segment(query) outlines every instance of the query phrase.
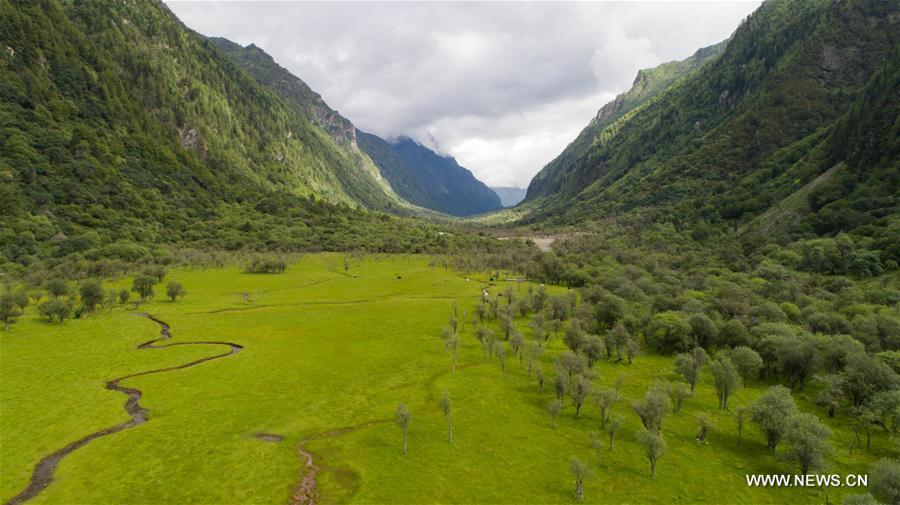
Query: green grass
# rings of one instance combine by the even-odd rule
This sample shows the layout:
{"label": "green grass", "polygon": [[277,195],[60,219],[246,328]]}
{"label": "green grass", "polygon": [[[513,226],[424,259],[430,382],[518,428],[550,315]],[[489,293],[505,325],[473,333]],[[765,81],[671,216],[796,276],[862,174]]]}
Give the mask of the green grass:
{"label": "green grass", "polygon": [[[184,370],[130,379],[123,384],[143,390],[142,405],[150,410],[149,423],[94,441],[63,459],[52,482],[33,503],[285,503],[302,469],[297,449],[301,441],[322,469],[318,479],[319,503],[481,502],[486,503],[571,502],[575,496],[567,462],[574,455],[590,461],[593,472],[584,489],[588,502],[709,503],[823,503],[822,490],[747,488],[744,474],[796,472],[767,453],[760,432],[749,426],[743,447],[736,446],[735,426],[728,413],[716,409],[715,393],[707,377],[679,415],[671,415],[662,426],[669,448],[651,482],[648,465],[632,436],[639,422],[625,402],[613,409],[627,419],[614,448],[601,465],[590,447],[588,432],[598,429],[597,410],[589,404],[578,419],[568,404],[555,430],[544,406],[552,397],[552,357],[564,347],[552,338],[542,366],[551,385],[543,395],[510,354],[506,381],[497,363],[483,363],[480,349],[467,324],[455,375],[438,336],[454,301],[471,313],[484,283],[444,269],[429,267],[425,257],[387,256],[354,261],[346,276],[340,255],[308,255],[281,275],[249,275],[236,269],[170,272],[166,280],[180,280],[189,294],[175,304],[164,299],[162,283],[154,301],[139,307],[172,324],[173,341],[228,340],[245,346],[241,353]],[[158,335],[158,326],[127,308],[119,308],[60,325],[40,321],[32,309],[0,339],[0,499],[7,500],[24,487],[36,462],[44,455],[88,433],[126,420],[123,395],[103,389],[104,379],[176,364],[219,352],[219,347],[192,346],[139,350],[134,346]],[[671,358],[641,354],[632,365],[599,363],[600,383],[608,386],[622,373],[625,398],[637,399],[657,377],[669,376]],[[897,452],[884,435],[875,434],[872,453],[848,453],[851,435],[846,417],[825,420],[835,431],[831,473],[865,473],[876,458]],[[392,423],[396,404],[406,401],[412,413],[408,455],[402,455],[400,429]],[[446,443],[446,424],[436,401],[446,389],[454,398],[455,444]],[[694,442],[694,416],[704,410],[717,421],[707,446]],[[752,384],[732,397],[733,407],[749,403],[765,386]],[[281,443],[265,442],[252,437],[257,431],[285,435]],[[799,393],[800,406],[822,415]],[[847,490],[832,490],[829,497],[834,504]],[[251,292],[252,303],[244,302],[240,293]]]}

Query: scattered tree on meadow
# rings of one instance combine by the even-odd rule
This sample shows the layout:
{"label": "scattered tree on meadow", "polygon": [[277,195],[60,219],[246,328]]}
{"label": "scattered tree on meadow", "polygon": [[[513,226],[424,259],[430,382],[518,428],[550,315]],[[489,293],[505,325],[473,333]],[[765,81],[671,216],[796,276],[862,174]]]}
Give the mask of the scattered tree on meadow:
{"label": "scattered tree on meadow", "polygon": [[692,397],[694,394],[696,385],[700,379],[700,371],[708,359],[708,354],[701,348],[697,347],[690,353],[681,353],[676,356],[674,364],[674,371],[683,376],[685,380],[690,386],[690,391]]}
{"label": "scattered tree on meadow", "polygon": [[403,435],[403,451],[404,455],[407,454],[407,433],[409,424],[411,420],[411,414],[407,407],[404,403],[400,403],[397,407],[395,415],[395,421],[402,431]]}
{"label": "scattered tree on meadow", "polygon": [[548,334],[544,323],[544,319],[541,314],[537,314],[531,321],[529,325],[532,330],[532,336],[534,340],[539,342],[547,340]]}
{"label": "scattered tree on meadow", "polygon": [[86,311],[90,312],[103,303],[105,296],[103,288],[100,282],[94,279],[90,279],[83,282],[79,287],[79,293],[82,305]]}
{"label": "scattered tree on meadow", "polygon": [[616,416],[610,420],[606,427],[606,430],[609,437],[609,451],[612,451],[613,447],[614,439],[615,435],[620,429],[625,419],[621,416]]}
{"label": "scattered tree on meadow", "polygon": [[504,376],[504,381],[507,377],[505,363],[506,349],[502,341],[495,341],[493,345],[493,354],[496,354]]}
{"label": "scattered tree on meadow", "polygon": [[521,368],[523,362],[525,353],[524,346],[524,337],[522,333],[517,329],[515,329],[509,339],[509,343],[515,355],[519,357],[519,363]]}
{"label": "scattered tree on meadow", "polygon": [[130,293],[127,289],[123,289],[119,291],[118,295],[118,299],[120,304],[124,304],[127,303],[130,297]]}
{"label": "scattered tree on meadow", "polygon": [[570,351],[566,351],[557,356],[555,363],[558,371],[567,376],[570,381],[575,375],[583,375],[588,368],[586,358]]}
{"label": "scattered tree on meadow", "polygon": [[566,380],[562,374],[557,373],[554,380],[554,386],[557,399],[561,402],[565,395],[567,391],[568,387]]}
{"label": "scattered tree on meadow", "polygon": [[526,346],[526,359],[529,375],[530,375],[532,370],[537,364],[537,363],[544,351],[544,347],[538,342],[529,342]]}
{"label": "scattered tree on meadow", "polygon": [[535,371],[536,378],[539,388],[540,392],[543,393],[544,389],[544,385],[545,379],[544,374],[542,369],[539,365]]}
{"label": "scattered tree on meadow", "polygon": [[758,397],[751,408],[751,418],[762,430],[766,438],[768,447],[773,453],[784,434],[788,419],[796,412],[797,408],[789,389],[780,385],[771,387]]}
{"label": "scattered tree on meadow", "polygon": [[578,417],[585,400],[590,395],[592,387],[590,381],[582,375],[578,375],[573,382],[570,393],[575,411],[575,416]]}
{"label": "scattered tree on meadow", "polygon": [[668,395],[659,387],[654,385],[645,395],[641,401],[632,402],[632,408],[641,420],[643,427],[653,433],[659,433],[663,421],[670,411]]}
{"label": "scattered tree on meadow", "polygon": [[455,369],[458,358],[458,350],[460,343],[460,336],[454,332],[449,335],[445,343],[445,347],[448,352],[450,356],[451,362],[451,372],[455,374]]}
{"label": "scattered tree on meadow", "polygon": [[744,427],[744,423],[747,416],[747,409],[744,407],[739,407],[735,412],[736,429],[737,429],[738,444],[739,448],[742,444],[742,432]]}
{"label": "scattered tree on meadow", "polygon": [[448,440],[451,444],[453,440],[453,431],[452,408],[452,401],[450,395],[448,391],[444,391],[440,400],[439,401],[439,405],[448,422]]}
{"label": "scattered tree on meadow", "polygon": [[740,377],[736,368],[728,357],[721,353],[710,364],[710,370],[713,376],[717,394],[719,408],[727,410],[729,396],[738,386],[740,382]]}
{"label": "scattered tree on meadow", "polygon": [[612,407],[621,400],[621,396],[617,390],[613,389],[604,388],[598,390],[595,395],[595,403],[600,413],[601,427],[605,427],[610,418]]}
{"label": "scattered tree on meadow", "polygon": [[702,443],[705,443],[707,439],[710,430],[714,425],[711,419],[705,414],[701,413],[695,417],[695,421],[697,425],[697,429],[696,440]]}
{"label": "scattered tree on meadow", "polygon": [[183,297],[186,293],[183,287],[179,282],[175,281],[170,281],[167,285],[167,295],[174,303],[179,297]]}
{"label": "scattered tree on meadow", "polygon": [[687,384],[680,382],[676,382],[668,385],[666,389],[669,395],[672,406],[672,411],[675,415],[679,413],[686,398],[690,396],[690,390]]}
{"label": "scattered tree on meadow", "polygon": [[647,458],[651,467],[651,479],[655,479],[655,471],[658,459],[663,456],[666,450],[666,444],[661,434],[657,431],[647,429],[635,431],[636,440],[643,446]]}
{"label": "scattered tree on meadow", "polygon": [[589,466],[584,462],[577,458],[573,457],[570,462],[570,467],[575,479],[577,501],[584,501],[584,496],[583,487],[584,481],[588,476],[590,472]]}
{"label": "scattered tree on meadow", "polygon": [[39,312],[51,322],[55,319],[58,319],[60,323],[63,323],[66,318],[70,317],[73,309],[72,300],[64,301],[58,298],[56,298],[43,302],[38,308]]}
{"label": "scattered tree on meadow", "polygon": [[14,294],[10,292],[5,292],[0,295],[0,321],[2,321],[4,325],[4,330],[8,330],[11,323],[15,322],[18,317],[23,313],[16,303]]}
{"label": "scattered tree on meadow", "polygon": [[549,402],[547,406],[548,411],[551,416],[554,428],[558,427],[557,426],[557,419],[562,409],[562,402],[559,398],[557,400]]}
{"label": "scattered tree on meadow", "polygon": [[508,310],[509,306],[505,306],[501,313],[501,328],[503,332],[505,340],[509,340],[510,337],[515,328],[512,315],[510,311]]}
{"label": "scattered tree on meadow", "polygon": [[157,283],[161,282],[164,278],[167,272],[165,267],[161,265],[155,265],[147,267],[143,272],[143,274],[152,277],[155,281]]}
{"label": "scattered tree on meadow", "polygon": [[136,292],[142,302],[154,295],[154,287],[156,282],[153,277],[146,275],[139,275],[134,278],[132,286],[132,291]]}

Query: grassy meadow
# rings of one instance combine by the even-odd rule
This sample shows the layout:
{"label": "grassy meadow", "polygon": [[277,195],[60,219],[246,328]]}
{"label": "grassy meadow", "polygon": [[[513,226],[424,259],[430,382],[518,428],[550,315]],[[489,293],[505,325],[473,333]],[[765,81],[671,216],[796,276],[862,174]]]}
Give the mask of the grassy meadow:
{"label": "grassy meadow", "polygon": [[[717,408],[716,394],[708,372],[680,413],[667,416],[662,428],[668,447],[651,481],[648,463],[633,434],[641,425],[627,401],[639,399],[657,378],[671,378],[672,358],[641,353],[631,365],[600,360],[598,385],[611,386],[621,374],[624,400],[612,409],[625,420],[612,452],[592,450],[589,433],[600,429],[597,409],[589,400],[577,419],[568,400],[555,429],[545,406],[553,397],[553,357],[566,348],[559,337],[551,337],[541,360],[547,379],[543,394],[509,349],[506,379],[496,359],[485,363],[470,318],[488,279],[433,266],[422,256],[372,256],[351,261],[346,271],[341,254],[306,255],[280,275],[249,275],[237,268],[170,271],[165,279],[181,281],[188,294],[174,304],[165,298],[165,281],[157,286],[156,298],[138,308],[124,306],[56,325],[39,318],[33,307],[0,338],[0,497],[5,503],[27,485],[33,466],[45,455],[86,434],[127,420],[123,395],[103,388],[105,379],[186,362],[226,350],[223,346],[201,345],[139,350],[136,346],[159,335],[159,326],[134,312],[148,312],[171,325],[172,342],[224,340],[245,346],[238,354],[186,369],[128,379],[123,385],[142,390],[150,422],[94,441],[63,459],[51,483],[32,503],[285,503],[304,472],[299,446],[312,454],[318,467],[316,503],[567,503],[576,499],[569,461],[574,455],[590,463],[592,472],[585,484],[585,500],[594,503],[825,503],[823,489],[749,488],[744,474],[798,472],[767,452],[763,436],[748,420],[742,447],[738,447],[733,415]],[[872,451],[849,451],[853,433],[843,412],[831,420],[809,401],[812,391],[794,394],[803,410],[816,412],[833,430],[829,473],[864,474],[878,458],[898,453],[887,437],[873,430]],[[454,303],[468,313],[455,374],[439,337]],[[393,420],[398,401],[406,403],[412,412],[408,455],[402,453],[402,433]],[[453,397],[454,443],[447,443],[447,424],[437,402],[444,390]],[[707,444],[695,442],[695,416],[704,411],[716,422]],[[768,385],[751,383],[730,400],[731,409],[748,404]],[[851,489],[831,489],[828,498],[834,504]],[[259,433],[282,435],[284,440],[272,443],[253,436]],[[515,321],[529,339],[527,320]],[[487,288],[494,297],[506,281]],[[122,279],[111,286],[130,287],[130,279]],[[523,295],[528,284],[513,283]]]}

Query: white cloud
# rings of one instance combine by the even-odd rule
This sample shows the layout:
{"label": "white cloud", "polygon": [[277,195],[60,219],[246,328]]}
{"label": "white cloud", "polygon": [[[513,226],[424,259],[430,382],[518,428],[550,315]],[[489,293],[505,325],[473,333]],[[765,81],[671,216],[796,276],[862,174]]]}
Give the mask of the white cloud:
{"label": "white cloud", "polygon": [[727,38],[759,1],[706,3],[401,3],[169,2],[170,8],[190,27],[203,34],[226,37],[242,44],[255,43],[323,96],[331,106],[353,121],[359,128],[387,137],[407,135],[453,156],[489,185],[523,185],[570,142],[604,103],[629,87],[639,69],[688,56],[699,48]]}

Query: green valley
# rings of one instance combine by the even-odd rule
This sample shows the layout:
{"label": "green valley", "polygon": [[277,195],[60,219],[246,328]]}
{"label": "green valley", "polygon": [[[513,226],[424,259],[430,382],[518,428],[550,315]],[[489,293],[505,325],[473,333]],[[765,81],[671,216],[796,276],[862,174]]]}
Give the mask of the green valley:
{"label": "green valley", "polygon": [[[642,4],[221,3],[188,5],[155,1],[0,1],[0,504],[561,504],[900,504],[900,12],[895,3],[872,0],[769,0],[734,25],[726,4],[666,6]],[[684,29],[700,33],[688,52],[667,51]]]}

